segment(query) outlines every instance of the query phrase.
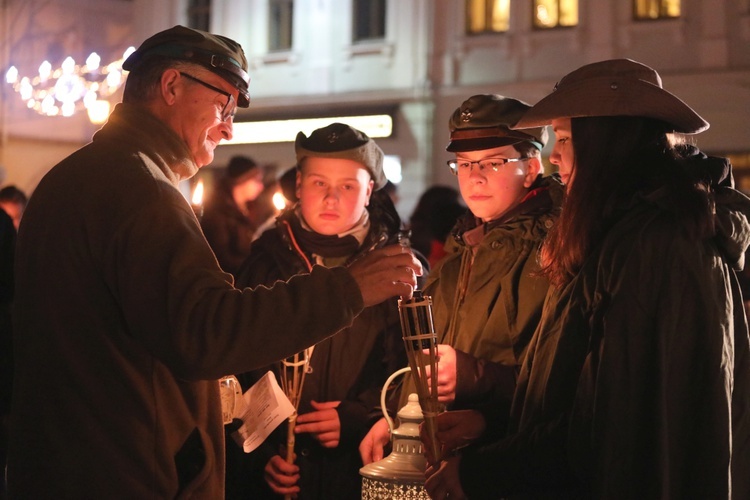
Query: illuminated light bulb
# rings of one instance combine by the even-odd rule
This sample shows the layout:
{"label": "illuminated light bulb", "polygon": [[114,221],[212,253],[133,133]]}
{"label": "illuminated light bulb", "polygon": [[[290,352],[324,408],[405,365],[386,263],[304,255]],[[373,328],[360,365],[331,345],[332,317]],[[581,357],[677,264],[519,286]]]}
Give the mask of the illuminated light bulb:
{"label": "illuminated light bulb", "polygon": [[82,78],[76,75],[63,75],[56,83],[54,87],[54,91],[56,99],[62,102],[74,102],[82,98],[86,91],[85,83]]}
{"label": "illuminated light bulb", "polygon": [[52,67],[50,63],[49,62],[45,60],[40,66],[38,72],[39,70],[39,76],[41,81],[46,81],[49,77],[52,71]]}
{"label": "illuminated light bulb", "polygon": [[88,91],[85,95],[83,99],[83,103],[85,108],[88,109],[96,103],[98,99],[98,95],[93,89]]}
{"label": "illuminated light bulb", "polygon": [[134,46],[129,46],[123,54],[123,60],[126,59],[136,50]]}
{"label": "illuminated light bulb", "polygon": [[89,119],[92,123],[97,125],[102,124],[107,120],[110,113],[110,103],[105,100],[96,100],[93,104],[87,107],[87,111]]}
{"label": "illuminated light bulb", "polygon": [[52,95],[48,95],[42,100],[41,105],[41,111],[46,114],[50,114],[51,110],[56,107],[55,106],[55,100],[53,96]]}
{"label": "illuminated light bulb", "polygon": [[73,73],[75,69],[75,62],[73,58],[69,56],[63,61],[61,67],[64,74],[68,75]]}
{"label": "illuminated light bulb", "polygon": [[75,110],[75,105],[74,101],[67,101],[62,103],[62,115],[66,117],[72,116],[74,114]]}
{"label": "illuminated light bulb", "polygon": [[122,79],[122,75],[120,71],[115,70],[110,72],[107,76],[106,81],[108,86],[112,88],[118,88],[121,83]]}
{"label": "illuminated light bulb", "polygon": [[32,97],[33,91],[33,87],[29,81],[28,77],[23,77],[19,85],[19,92],[23,100],[28,100]]}
{"label": "illuminated light bulb", "polygon": [[100,56],[96,52],[92,52],[86,60],[86,66],[90,71],[94,71],[99,68],[101,60]]}
{"label": "illuminated light bulb", "polygon": [[10,84],[16,83],[18,80],[18,71],[16,67],[15,66],[11,66],[6,73],[6,82]]}

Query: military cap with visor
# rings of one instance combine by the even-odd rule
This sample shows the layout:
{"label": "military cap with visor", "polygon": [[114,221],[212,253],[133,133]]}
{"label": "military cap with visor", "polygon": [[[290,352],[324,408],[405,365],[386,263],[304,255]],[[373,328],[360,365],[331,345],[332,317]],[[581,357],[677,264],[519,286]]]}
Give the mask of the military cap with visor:
{"label": "military cap with visor", "polygon": [[541,150],[547,142],[548,133],[546,127],[520,131],[511,129],[531,106],[520,100],[495,94],[479,94],[470,97],[462,103],[460,107],[455,110],[448,121],[448,127],[450,131],[450,141],[445,149],[454,153],[458,153],[466,151],[479,151],[483,149],[491,149],[526,142],[533,144],[537,149]]}
{"label": "military cap with visor", "polygon": [[249,106],[250,99],[248,89],[250,78],[247,72],[248,64],[242,47],[236,42],[226,37],[178,25],[158,33],[145,40],[123,63],[123,70],[134,71],[145,61],[155,57],[192,62],[203,66],[222,77],[240,91],[237,106],[245,108]]}
{"label": "military cap with visor", "polygon": [[450,140],[446,150],[452,152],[463,152],[489,149],[526,142],[533,144],[537,149],[541,150],[547,142],[548,134],[546,127],[542,127],[520,131],[511,129],[531,106],[520,100],[493,94],[479,94],[471,97],[462,103],[460,107],[455,110],[449,120]]}

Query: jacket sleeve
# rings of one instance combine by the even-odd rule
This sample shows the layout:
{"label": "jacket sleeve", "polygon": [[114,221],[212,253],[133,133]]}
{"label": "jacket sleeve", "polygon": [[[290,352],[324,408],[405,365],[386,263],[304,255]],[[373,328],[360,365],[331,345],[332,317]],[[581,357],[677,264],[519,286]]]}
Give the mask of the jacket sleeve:
{"label": "jacket sleeve", "polygon": [[116,229],[108,250],[111,267],[104,270],[112,293],[119,297],[126,323],[132,335],[142,341],[154,355],[178,374],[189,379],[207,379],[218,378],[228,373],[242,373],[290,355],[333,334],[350,323],[363,307],[362,298],[356,283],[346,269],[316,267],[311,273],[266,287],[238,289],[232,285],[230,276],[221,271],[188,204],[176,190],[171,189],[166,198],[146,202]]}

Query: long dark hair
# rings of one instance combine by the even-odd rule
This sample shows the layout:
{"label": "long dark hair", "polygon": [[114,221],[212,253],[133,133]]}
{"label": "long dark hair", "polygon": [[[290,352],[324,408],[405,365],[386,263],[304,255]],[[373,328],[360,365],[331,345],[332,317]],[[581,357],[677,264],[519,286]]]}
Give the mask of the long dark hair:
{"label": "long dark hair", "polygon": [[560,218],[548,235],[542,249],[542,270],[553,285],[562,286],[569,282],[581,268],[585,260],[639,193],[648,193],[662,189],[677,222],[694,237],[701,237],[713,232],[711,213],[712,206],[707,187],[688,170],[679,164],[682,154],[665,124],[656,120],[639,117],[585,117],[571,119],[571,133],[575,163],[572,182],[568,189]]}

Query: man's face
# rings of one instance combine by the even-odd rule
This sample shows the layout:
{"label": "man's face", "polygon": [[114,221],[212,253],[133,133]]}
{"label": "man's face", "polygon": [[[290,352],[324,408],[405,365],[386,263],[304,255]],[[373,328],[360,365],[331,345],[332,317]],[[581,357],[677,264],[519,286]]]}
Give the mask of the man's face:
{"label": "man's face", "polygon": [[[227,106],[229,98],[216,90],[209,88],[205,84],[212,86],[229,94],[236,104],[238,97],[238,90],[228,82],[215,73],[199,66],[176,73],[174,86],[175,98],[174,114],[169,118],[170,124],[186,143],[198,168],[202,167],[212,162],[214,157],[214,150],[222,139],[227,140],[232,139],[233,112],[234,102]],[[230,115],[225,121],[222,120],[222,112],[225,108]]]}
{"label": "man's face", "polygon": [[351,229],[360,219],[369,201],[374,184],[369,173],[362,164],[351,160],[314,157],[308,157],[303,160],[301,172],[297,176],[297,194],[304,219],[315,232],[325,235],[334,235],[341,234]]}
{"label": "man's face", "polygon": [[[521,156],[513,146],[504,146],[490,149],[456,153],[457,162],[470,162],[469,167],[459,168],[457,174],[461,195],[473,215],[487,222],[497,219],[520,202],[527,193],[529,188],[534,182],[541,167],[537,158],[530,158],[519,161],[503,163],[503,159],[516,159]],[[497,160],[497,170],[490,168],[482,168],[477,162],[485,163]]]}

